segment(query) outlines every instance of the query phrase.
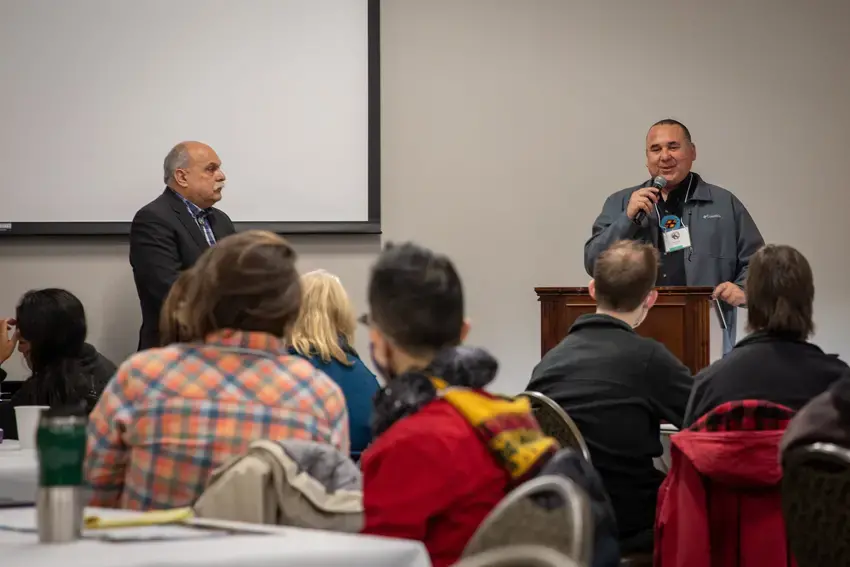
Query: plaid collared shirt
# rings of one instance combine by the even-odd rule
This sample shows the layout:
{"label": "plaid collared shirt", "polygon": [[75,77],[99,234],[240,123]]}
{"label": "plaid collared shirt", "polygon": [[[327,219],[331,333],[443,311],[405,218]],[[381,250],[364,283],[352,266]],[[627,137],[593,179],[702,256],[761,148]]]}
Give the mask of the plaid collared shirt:
{"label": "plaid collared shirt", "polygon": [[191,215],[202,232],[209,246],[211,247],[216,244],[216,239],[209,222],[209,218],[211,213],[209,210],[200,208],[180,194],[172,190],[172,191],[185,205],[190,215]]}
{"label": "plaid collared shirt", "polygon": [[289,355],[283,341],[270,335],[226,330],[210,335],[204,344],[178,344],[137,353],[121,365],[89,417],[86,475],[93,492],[91,505],[142,510],[181,507],[193,504],[206,485],[210,473],[228,459],[244,453],[252,441],[260,439],[298,439],[330,444],[347,455],[349,450],[348,421],[345,400],[338,386],[304,359]]}

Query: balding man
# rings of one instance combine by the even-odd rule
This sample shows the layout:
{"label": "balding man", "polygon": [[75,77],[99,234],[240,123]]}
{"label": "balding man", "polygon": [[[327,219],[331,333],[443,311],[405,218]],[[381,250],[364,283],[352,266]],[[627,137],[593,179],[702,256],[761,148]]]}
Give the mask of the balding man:
{"label": "balding man", "polygon": [[[592,274],[595,260],[611,243],[623,239],[633,239],[651,243],[662,253],[657,283],[661,286],[712,286],[716,297],[724,302],[723,309],[729,327],[724,336],[724,352],[729,352],[734,344],[736,308],[746,304],[744,286],[750,258],[765,243],[754,221],[741,201],[729,191],[705,181],[691,169],[696,157],[696,149],[688,129],[682,123],[672,119],[664,119],[651,126],[646,138],[646,166],[651,178],[641,185],[621,190],[608,197],[592,228],[592,233],[585,245],[584,261],[588,273]],[[662,189],[652,187],[652,179],[661,176],[667,185]]]}
{"label": "balding man", "polygon": [[541,392],[559,404],[576,423],[587,443],[593,464],[602,478],[616,514],[623,553],[651,551],[657,493],[664,475],[655,468],[653,459],[663,455],[659,432],[661,420],[681,427],[693,381],[689,370],[661,343],[633,331],[645,318],[658,297],[654,288],[658,271],[658,252],[651,244],[625,240],[611,244],[596,260],[589,290],[597,305],[597,312],[578,317],[563,340],[546,354],[534,370],[527,390]]}
{"label": "balding man", "polygon": [[200,142],[184,142],[177,145],[169,152],[164,161],[164,180],[167,187],[161,195],[138,211],[133,220],[130,235],[130,261],[140,302],[143,322],[140,331],[139,350],[160,346],[159,319],[161,307],[172,285],[181,271],[191,267],[203,252],[222,238],[235,232],[232,222],[225,213],[213,207],[221,198],[226,178],[221,166],[221,160],[212,148]]}

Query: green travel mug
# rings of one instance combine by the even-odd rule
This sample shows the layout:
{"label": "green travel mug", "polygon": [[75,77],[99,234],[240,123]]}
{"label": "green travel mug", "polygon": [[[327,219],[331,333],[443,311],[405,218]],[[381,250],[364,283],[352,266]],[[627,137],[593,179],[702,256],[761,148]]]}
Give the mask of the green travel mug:
{"label": "green travel mug", "polygon": [[62,543],[76,540],[81,537],[84,507],[84,463],[86,451],[88,417],[84,406],[52,408],[42,411],[37,428],[36,443],[39,465],[39,484],[36,502],[39,541],[43,543]]}

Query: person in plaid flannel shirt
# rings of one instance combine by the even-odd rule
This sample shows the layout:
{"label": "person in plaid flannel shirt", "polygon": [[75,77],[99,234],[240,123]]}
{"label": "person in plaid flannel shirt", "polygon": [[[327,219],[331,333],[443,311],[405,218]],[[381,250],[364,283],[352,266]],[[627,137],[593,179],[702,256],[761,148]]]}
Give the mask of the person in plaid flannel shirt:
{"label": "person in plaid flannel shirt", "polygon": [[190,506],[202,492],[212,471],[230,458],[245,452],[252,441],[259,439],[299,439],[328,444],[348,455],[349,447],[348,419],[344,397],[337,385],[302,358],[289,355],[283,339],[300,311],[301,293],[294,252],[284,239],[267,232],[251,231],[227,237],[205,252],[172,293],[177,295],[165,304],[175,311],[164,311],[162,325],[165,336],[176,334],[182,342],[137,353],[122,364],[90,415],[86,472],[92,491],[91,505],[144,510]]}

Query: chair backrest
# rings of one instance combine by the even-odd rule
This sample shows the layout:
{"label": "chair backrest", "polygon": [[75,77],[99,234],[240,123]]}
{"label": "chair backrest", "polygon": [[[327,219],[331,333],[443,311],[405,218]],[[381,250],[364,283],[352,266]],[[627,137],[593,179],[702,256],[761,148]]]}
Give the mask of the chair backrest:
{"label": "chair backrest", "polygon": [[540,545],[554,549],[568,556],[581,566],[589,565],[591,559],[593,544],[593,523],[589,499],[580,487],[567,478],[551,475],[541,475],[520,485],[508,494],[487,516],[473,535],[462,554],[466,557],[496,548],[515,545]]}
{"label": "chair backrest", "polygon": [[550,398],[538,392],[532,391],[526,391],[518,395],[530,399],[534,415],[544,433],[556,439],[562,447],[569,447],[580,453],[587,461],[591,462],[590,453],[584,440],[576,424],[560,406]]}
{"label": "chair backrest", "polygon": [[518,545],[493,549],[468,557],[453,565],[453,567],[580,567],[578,563],[561,553],[553,549],[537,545]]}
{"label": "chair backrest", "polygon": [[785,523],[791,549],[799,567],[850,565],[850,450],[830,443],[814,443],[790,449],[783,457],[782,504]]}

